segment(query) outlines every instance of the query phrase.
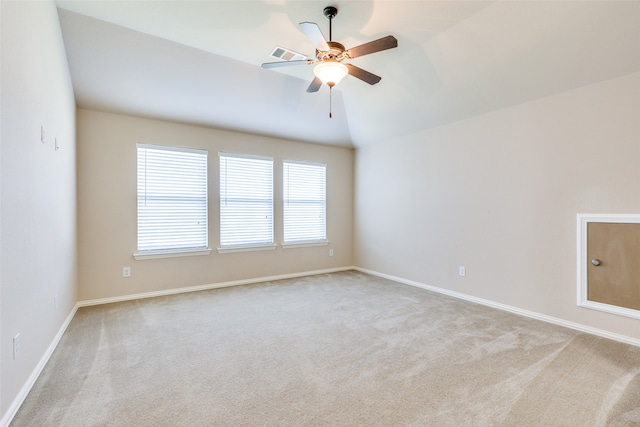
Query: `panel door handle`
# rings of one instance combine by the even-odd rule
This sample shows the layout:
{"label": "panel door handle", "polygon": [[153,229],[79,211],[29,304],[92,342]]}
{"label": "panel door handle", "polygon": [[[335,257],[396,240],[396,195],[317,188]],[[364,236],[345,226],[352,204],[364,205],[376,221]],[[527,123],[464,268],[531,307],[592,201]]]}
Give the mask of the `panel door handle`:
{"label": "panel door handle", "polygon": [[597,266],[601,265],[601,261],[597,259],[592,259],[591,262],[592,265]]}

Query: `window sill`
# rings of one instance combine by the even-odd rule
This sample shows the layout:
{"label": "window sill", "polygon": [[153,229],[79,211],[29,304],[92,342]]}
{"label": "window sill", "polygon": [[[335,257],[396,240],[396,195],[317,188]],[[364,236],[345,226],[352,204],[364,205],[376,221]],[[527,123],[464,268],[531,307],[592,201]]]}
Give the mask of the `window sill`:
{"label": "window sill", "polygon": [[289,243],[285,243],[281,246],[286,249],[291,248],[310,247],[317,246],[325,246],[327,245],[331,242],[327,240],[323,240],[325,241],[311,241],[303,242]]}
{"label": "window sill", "polygon": [[218,248],[217,250],[219,254],[225,253],[246,252],[255,251],[272,250],[276,249],[277,245],[275,244],[270,244],[266,245],[244,246],[227,247],[223,248]]}
{"label": "window sill", "polygon": [[179,257],[208,255],[211,253],[211,249],[208,248],[206,249],[175,250],[165,251],[153,251],[138,253],[133,254],[133,257],[137,260],[169,258]]}

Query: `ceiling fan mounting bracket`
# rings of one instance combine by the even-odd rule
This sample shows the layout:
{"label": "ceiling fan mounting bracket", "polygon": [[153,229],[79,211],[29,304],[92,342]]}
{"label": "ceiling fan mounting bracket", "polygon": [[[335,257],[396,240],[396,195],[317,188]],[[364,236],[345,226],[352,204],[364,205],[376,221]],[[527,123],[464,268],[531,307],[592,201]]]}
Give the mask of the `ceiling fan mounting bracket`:
{"label": "ceiling fan mounting bracket", "polygon": [[336,7],[332,6],[327,6],[329,7],[325,7],[323,11],[324,16],[331,20],[332,19],[337,15],[338,11],[338,10]]}

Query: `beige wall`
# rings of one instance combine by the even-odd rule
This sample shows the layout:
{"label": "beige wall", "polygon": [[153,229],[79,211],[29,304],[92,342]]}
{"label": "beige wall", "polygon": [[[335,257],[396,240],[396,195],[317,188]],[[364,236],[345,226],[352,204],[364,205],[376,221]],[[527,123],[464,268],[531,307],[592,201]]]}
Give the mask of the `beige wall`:
{"label": "beige wall", "polygon": [[[106,298],[192,286],[352,266],[353,150],[302,143],[226,131],[80,109],[77,114],[78,130],[78,166],[79,300],[88,300]],[[219,254],[216,250],[219,246],[218,151],[274,156],[274,231],[276,243],[282,242],[282,159],[288,159],[327,163],[327,235],[331,243],[325,246],[282,249],[280,245],[276,250]],[[132,255],[136,250],[136,142],[207,149],[209,153],[209,245],[213,250],[211,255],[134,261]],[[131,266],[131,278],[122,278],[122,266]],[[334,249],[334,257],[329,257],[329,248]]]}
{"label": "beige wall", "polygon": [[[27,382],[76,303],[76,243],[75,104],[55,5],[51,2],[23,2],[1,1],[0,5],[1,15],[1,164],[0,171],[1,193],[0,228],[1,267],[0,271],[1,313],[0,347],[1,425],[9,418],[22,388]],[[12,339],[19,332],[21,336],[21,354],[13,361]],[[40,126],[46,129],[45,144],[40,141]],[[60,149],[55,151],[54,138],[58,139]],[[57,308],[53,303],[57,295]]]}
{"label": "beige wall", "polygon": [[[640,72],[626,76],[393,140],[357,151],[355,171],[355,264],[360,267],[485,299],[634,338],[640,340],[640,321],[576,307],[576,213],[640,213]],[[458,276],[458,265],[466,265],[466,277]]]}

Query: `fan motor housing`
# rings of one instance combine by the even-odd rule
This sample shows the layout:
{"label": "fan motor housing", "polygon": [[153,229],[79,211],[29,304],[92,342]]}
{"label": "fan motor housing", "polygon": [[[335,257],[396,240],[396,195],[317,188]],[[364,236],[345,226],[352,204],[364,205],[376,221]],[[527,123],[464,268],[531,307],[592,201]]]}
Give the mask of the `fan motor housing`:
{"label": "fan motor housing", "polygon": [[316,56],[318,60],[334,59],[339,61],[345,58],[343,56],[345,50],[345,46],[340,43],[331,41],[327,41],[327,45],[330,47],[329,51],[322,51],[316,50]]}

